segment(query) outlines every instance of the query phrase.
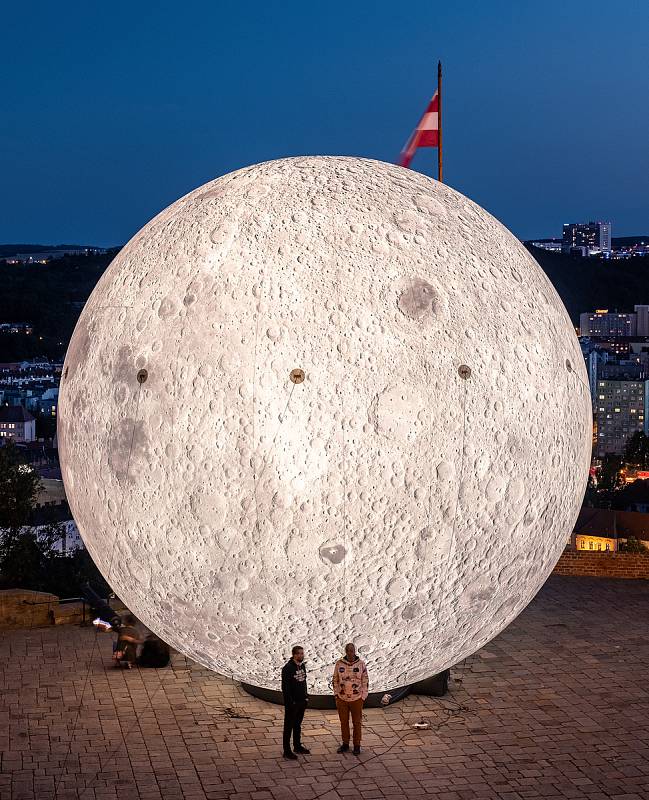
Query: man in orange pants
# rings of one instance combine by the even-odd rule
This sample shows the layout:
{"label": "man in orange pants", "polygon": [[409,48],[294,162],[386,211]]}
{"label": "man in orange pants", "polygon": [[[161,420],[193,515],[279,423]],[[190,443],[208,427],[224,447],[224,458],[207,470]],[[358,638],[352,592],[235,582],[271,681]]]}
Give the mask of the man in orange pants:
{"label": "man in orange pants", "polygon": [[343,753],[349,750],[350,735],[349,718],[351,713],[353,727],[353,753],[358,756],[360,752],[362,725],[362,711],[364,702],[367,698],[369,682],[367,669],[364,661],[357,656],[354,644],[350,643],[345,646],[345,656],[339,659],[335,664],[333,678],[333,688],[341,726],[342,743],[336,752]]}

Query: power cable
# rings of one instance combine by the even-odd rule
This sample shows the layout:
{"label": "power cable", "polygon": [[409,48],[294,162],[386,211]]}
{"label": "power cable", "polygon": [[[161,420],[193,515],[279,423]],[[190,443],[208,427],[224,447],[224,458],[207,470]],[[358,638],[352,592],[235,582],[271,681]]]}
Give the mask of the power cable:
{"label": "power cable", "polygon": [[[410,735],[422,734],[428,732],[438,732],[453,719],[469,709],[459,703],[457,709],[442,709],[446,714],[446,718],[438,722],[436,726],[413,732],[411,720],[417,715],[415,711],[410,712],[410,722],[405,722],[405,712],[401,711],[401,716],[406,728],[395,740],[394,742],[379,752],[375,752],[367,758],[358,757],[356,761],[346,768],[331,787],[315,795],[311,800],[318,800],[330,792],[335,791],[340,784],[352,771],[373,761],[384,757],[390,753]],[[421,696],[417,696],[416,703],[418,702],[426,709]],[[364,725],[368,730],[372,730],[372,725]]]}

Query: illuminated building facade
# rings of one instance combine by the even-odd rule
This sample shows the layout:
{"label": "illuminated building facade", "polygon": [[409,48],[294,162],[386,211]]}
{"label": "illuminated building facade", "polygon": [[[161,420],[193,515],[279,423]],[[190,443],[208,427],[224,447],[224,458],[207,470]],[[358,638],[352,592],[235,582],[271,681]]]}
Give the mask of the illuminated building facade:
{"label": "illuminated building facade", "polygon": [[580,314],[580,335],[585,336],[628,337],[637,335],[637,314],[633,312],[624,313],[610,312],[606,309],[598,309],[593,312],[585,312]]}
{"label": "illuminated building facade", "polygon": [[649,305],[634,305],[634,311],[636,315],[636,322],[637,334],[640,336],[649,336]]}
{"label": "illuminated building facade", "polygon": [[12,439],[16,442],[21,443],[26,443],[34,441],[36,437],[35,424],[35,419],[32,414],[21,406],[0,406],[0,438],[5,439]]}
{"label": "illuminated building facade", "polygon": [[593,252],[611,253],[611,222],[591,222],[587,223],[568,223],[563,225],[562,252],[570,253],[575,248],[583,248],[583,254],[587,255]]}
{"label": "illuminated building facade", "polygon": [[602,536],[586,534],[575,534],[575,549],[579,550],[602,551],[609,551],[613,552],[617,550],[617,539]]}
{"label": "illuminated building facade", "polygon": [[596,428],[596,440],[595,455],[600,458],[608,454],[622,455],[628,439],[637,431],[648,432],[647,421],[649,410],[649,381],[598,380],[594,401],[594,421]]}

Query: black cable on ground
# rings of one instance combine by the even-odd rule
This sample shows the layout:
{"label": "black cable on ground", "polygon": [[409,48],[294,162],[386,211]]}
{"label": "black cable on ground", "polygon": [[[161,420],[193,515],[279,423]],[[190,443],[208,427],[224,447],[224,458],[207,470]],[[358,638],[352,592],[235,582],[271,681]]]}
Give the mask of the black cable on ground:
{"label": "black cable on ground", "polygon": [[[412,730],[412,722],[409,723],[409,727],[391,744],[380,752],[376,752],[364,759],[358,756],[356,762],[345,769],[331,787],[313,796],[310,800],[318,800],[330,792],[335,792],[340,783],[354,770],[362,766],[364,766],[377,759],[381,759],[390,753],[410,735],[415,735],[427,732],[437,733],[455,717],[462,713],[463,708],[459,706],[457,710],[449,711],[447,717],[439,722],[435,727],[429,727],[424,730]],[[414,710],[410,715],[411,720],[415,717]],[[423,703],[421,696],[417,696],[417,700]],[[363,726],[366,727],[371,730],[371,726]]]}

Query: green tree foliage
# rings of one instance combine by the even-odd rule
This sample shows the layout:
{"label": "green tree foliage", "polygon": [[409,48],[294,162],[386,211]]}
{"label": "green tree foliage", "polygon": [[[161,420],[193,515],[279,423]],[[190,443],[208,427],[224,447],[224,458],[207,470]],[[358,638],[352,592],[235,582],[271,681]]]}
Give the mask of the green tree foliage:
{"label": "green tree foliage", "polygon": [[584,506],[622,510],[637,510],[633,507],[638,504],[644,504],[649,501],[649,481],[637,481],[628,485],[619,471],[624,467],[642,470],[649,470],[649,437],[639,430],[627,440],[623,457],[612,455],[605,455],[595,483],[590,477],[584,499]]}
{"label": "green tree foliage", "polygon": [[624,460],[627,464],[641,469],[645,469],[649,468],[649,438],[641,431],[637,431],[628,439],[625,450],[624,456]]}
{"label": "green tree foliage", "polygon": [[589,475],[583,503],[583,506],[588,507],[599,507],[600,497],[599,497],[597,485],[593,477]]}
{"label": "green tree foliage", "polygon": [[20,462],[20,455],[12,441],[8,441],[0,450],[0,588],[18,588],[50,592],[62,597],[78,596],[86,583],[90,583],[98,593],[105,595],[111,591],[86,550],[78,550],[66,556],[55,548],[66,534],[62,524],[51,523],[41,528],[37,537],[34,528],[30,526],[32,514],[40,488],[40,479],[33,470]]}
{"label": "green tree foliage", "polygon": [[51,552],[47,558],[47,574],[43,591],[49,591],[60,597],[79,597],[85,585],[90,583],[93,589],[102,597],[108,596],[112,590],[108,585],[92,560],[86,549],[75,550],[70,556]]}
{"label": "green tree foliage", "polygon": [[0,589],[20,588],[53,593],[60,597],[79,597],[86,583],[90,583],[96,592],[103,596],[108,595],[111,590],[97,569],[88,552],[84,549],[74,551],[68,555],[58,551],[53,547],[64,536],[64,528],[59,525],[52,525],[37,538],[32,528],[27,527],[13,533],[4,535],[0,544]]}
{"label": "green tree foliage", "polygon": [[619,552],[636,553],[646,553],[647,549],[643,543],[633,536],[629,536],[625,542],[620,541],[619,546]]}
{"label": "green tree foliage", "polygon": [[0,545],[0,589],[19,588],[40,591],[46,591],[47,579],[48,556],[50,548],[47,542],[39,541],[30,527],[17,530],[5,532]]}
{"label": "green tree foliage", "polygon": [[21,462],[20,455],[13,441],[9,439],[0,450],[0,529],[14,531],[29,523],[34,505],[41,488],[39,475],[27,465]]}
{"label": "green tree foliage", "polygon": [[36,437],[44,439],[52,439],[56,432],[57,420],[50,414],[44,414],[40,412],[35,413],[36,427]]}
{"label": "green tree foliage", "polygon": [[609,454],[604,457],[598,478],[598,488],[603,491],[612,491],[620,488],[624,482],[620,474],[623,463],[622,458],[618,456]]}

